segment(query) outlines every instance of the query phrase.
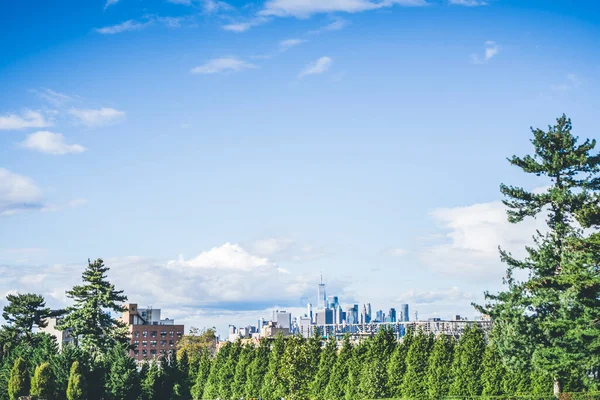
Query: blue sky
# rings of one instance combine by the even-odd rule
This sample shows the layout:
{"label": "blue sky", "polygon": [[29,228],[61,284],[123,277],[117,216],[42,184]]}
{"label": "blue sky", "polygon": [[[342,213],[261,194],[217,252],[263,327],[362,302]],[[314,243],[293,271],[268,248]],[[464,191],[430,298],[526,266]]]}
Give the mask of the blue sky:
{"label": "blue sky", "polygon": [[596,138],[600,64],[600,10],[595,1],[421,0],[274,0],[252,3],[191,0],[45,1],[2,2],[0,29],[0,295],[15,291],[41,291],[53,306],[68,304],[63,291],[76,282],[87,258],[103,257],[111,268],[111,280],[126,291],[131,301],[163,308],[171,316],[189,325],[226,327],[228,323],[244,324],[269,315],[271,308],[298,309],[315,300],[320,271],[343,303],[371,301],[375,309],[394,307],[405,301],[422,316],[448,317],[457,313],[474,316],[469,302],[480,300],[484,289],[498,290],[504,267],[497,261],[498,244],[519,253],[540,221],[529,221],[518,227],[506,224],[497,186],[503,182],[537,189],[546,183],[523,175],[506,163],[507,156],[529,152],[529,126],[545,127],[564,112],[572,118],[577,135]]}

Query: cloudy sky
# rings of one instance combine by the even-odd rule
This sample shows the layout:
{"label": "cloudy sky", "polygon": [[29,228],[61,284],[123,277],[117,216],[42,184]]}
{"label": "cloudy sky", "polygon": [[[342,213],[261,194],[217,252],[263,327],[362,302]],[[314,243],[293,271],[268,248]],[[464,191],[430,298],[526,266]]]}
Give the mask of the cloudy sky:
{"label": "cloudy sky", "polygon": [[438,0],[271,0],[248,3],[211,0],[102,0],[53,2],[24,0],[2,2],[0,29],[0,296],[14,291],[43,293],[52,307],[68,305],[64,290],[77,282],[88,258],[102,257],[111,268],[110,279],[135,302],[159,308],[186,325],[202,327],[252,323],[275,308],[297,310],[316,300],[316,287],[322,270],[331,293],[338,294],[342,303],[367,302],[385,310],[407,301],[420,317],[474,315],[470,302],[481,300],[484,289],[499,289],[504,268],[498,261],[498,244],[519,255],[540,220],[512,227],[506,220],[498,188],[501,182],[537,189],[548,183],[524,176],[506,163],[506,156],[530,152],[529,126],[545,127],[564,112],[572,118],[577,135],[598,138],[597,111],[600,105],[600,12],[596,1]]}

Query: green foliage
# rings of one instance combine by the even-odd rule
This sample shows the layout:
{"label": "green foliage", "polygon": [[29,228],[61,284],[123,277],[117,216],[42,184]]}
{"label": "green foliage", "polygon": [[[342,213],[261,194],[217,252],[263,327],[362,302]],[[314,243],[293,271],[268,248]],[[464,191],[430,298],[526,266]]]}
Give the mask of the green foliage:
{"label": "green foliage", "polygon": [[283,383],[284,398],[292,400],[308,400],[309,396],[309,385],[314,374],[314,370],[310,370],[315,363],[311,358],[314,353],[311,348],[310,338],[308,341],[300,336],[292,336],[287,339],[281,365],[280,375]]}
{"label": "green foliage", "polygon": [[239,356],[239,360],[237,364],[235,369],[235,373],[233,378],[232,393],[232,398],[237,399],[244,398],[249,367],[253,360],[255,351],[255,346],[250,343],[243,346]]}
{"label": "green foliage", "polygon": [[78,361],[74,361],[72,365],[69,378],[67,392],[67,400],[87,400],[87,381],[83,373],[80,365]]}
{"label": "green foliage", "polygon": [[427,390],[427,382],[428,362],[430,347],[430,337],[419,329],[411,342],[410,347],[406,356],[406,371],[402,380],[402,384],[401,388],[402,396],[413,399],[426,399],[428,395]]}
{"label": "green foliage", "polygon": [[452,379],[452,367],[454,352],[454,338],[442,334],[436,338],[430,355],[427,376],[427,387],[429,399],[434,400],[441,399],[448,395]]}
{"label": "green foliage", "polygon": [[388,396],[388,378],[387,367],[390,358],[395,348],[395,344],[396,340],[394,334],[390,329],[382,328],[377,333],[368,343],[367,351],[361,373],[359,387],[359,394],[360,398],[372,399],[373,398],[384,398]]}
{"label": "green foliage", "polygon": [[345,398],[345,393],[346,383],[348,379],[349,366],[352,356],[353,349],[348,335],[346,335],[343,340],[341,349],[334,363],[325,392],[324,399],[331,400],[341,399]]}
{"label": "green foliage", "polygon": [[454,354],[454,361],[452,367],[453,380],[450,389],[450,395],[455,396],[477,396],[481,395],[482,389],[482,383],[481,378],[483,371],[483,359],[485,348],[484,334],[481,329],[474,325],[466,327],[459,341]]}
{"label": "green foliage", "polygon": [[205,386],[209,376],[211,368],[211,361],[208,349],[201,352],[201,354],[194,384],[191,390],[191,395],[194,400],[202,399],[202,394],[203,396]]}
{"label": "green foliage", "polygon": [[400,343],[397,345],[388,365],[388,390],[391,397],[398,398],[402,396],[402,383],[406,368],[406,357],[411,346],[414,336],[414,331],[412,327],[407,330]]}
{"label": "green foliage", "polygon": [[285,340],[282,334],[278,334],[273,342],[269,356],[269,360],[267,372],[263,380],[263,384],[261,388],[261,397],[265,400],[278,400],[285,395],[286,392],[284,382],[281,376],[282,360],[285,348]]}
{"label": "green foliage", "polygon": [[245,396],[248,398],[256,398],[261,392],[263,381],[268,369],[269,363],[270,345],[268,339],[261,339],[258,347],[255,351],[255,355],[248,368],[247,373],[245,389]]}
{"label": "green foliage", "polygon": [[219,380],[220,370],[225,364],[228,359],[228,357],[232,344],[228,342],[216,353],[216,356],[211,365],[211,369],[204,389],[203,398],[208,399],[216,399],[219,395]]}
{"label": "green foliage", "polygon": [[30,385],[30,379],[27,368],[27,365],[24,359],[18,357],[15,361],[11,370],[10,377],[8,385],[8,392],[10,400],[18,400],[20,396],[25,396],[29,395]]}
{"label": "green foliage", "polygon": [[359,388],[361,377],[362,367],[366,357],[367,349],[367,342],[359,342],[353,349],[351,358],[349,362],[348,371],[348,377],[344,393],[346,400],[354,400],[359,398]]}
{"label": "green foliage", "polygon": [[55,389],[53,379],[53,373],[50,364],[46,362],[38,366],[35,370],[34,376],[31,381],[31,395],[36,397],[40,399],[49,400],[53,400],[54,398]]}
{"label": "green foliage", "polygon": [[108,375],[105,383],[106,387],[106,392],[108,399],[117,400],[137,400],[141,389],[139,376],[135,360],[128,355],[127,348],[120,346],[115,346],[109,354],[107,358],[107,363],[109,366]]}
{"label": "green foliage", "polygon": [[327,342],[323,350],[322,350],[318,369],[316,374],[310,385],[310,394],[311,399],[316,399],[320,400],[325,398],[325,391],[328,385],[336,361],[337,351],[337,343],[334,337],[332,335]]}
{"label": "green foliage", "polygon": [[226,399],[231,398],[232,392],[232,385],[238,360],[242,349],[242,345],[239,339],[231,346],[227,360],[224,366],[220,369],[218,378],[219,388],[219,398]]}
{"label": "green foliage", "polygon": [[[487,304],[477,308],[493,318],[496,325],[503,333],[497,342],[499,350],[507,364],[516,369],[528,368],[548,371],[557,384],[557,389],[568,384],[571,389],[581,387],[600,365],[600,294],[600,277],[598,270],[600,255],[596,246],[598,233],[587,234],[582,228],[597,230],[600,224],[600,155],[591,153],[597,143],[594,139],[578,144],[578,138],[573,135],[571,121],[564,114],[547,131],[532,128],[534,153],[521,158],[514,156],[508,160],[526,173],[545,177],[544,184],[550,181],[548,189],[539,193],[530,192],[518,187],[501,185],[510,222],[518,223],[529,217],[534,217],[547,212],[547,232],[534,232],[535,245],[526,249],[528,255],[525,260],[516,260],[509,252],[501,251],[501,258],[508,266],[505,280],[506,290],[497,294],[486,293]],[[520,281],[513,275],[516,270],[527,271],[527,279]]]}
{"label": "green foliage", "polygon": [[47,326],[47,318],[61,313],[54,313],[47,307],[43,295],[28,293],[26,294],[8,294],[6,298],[8,303],[3,309],[2,317],[9,324],[3,327],[7,334],[13,342],[13,345],[24,339],[28,344],[33,345],[33,331],[34,327],[43,328]]}
{"label": "green foliage", "polygon": [[104,264],[102,258],[92,262],[88,260],[88,266],[82,274],[83,285],[74,286],[72,290],[67,291],[67,297],[74,300],[75,304],[67,309],[67,314],[61,322],[59,328],[63,329],[72,328],[74,335],[80,338],[80,345],[93,356],[100,356],[109,352],[115,343],[124,344],[128,343],[127,333],[125,324],[117,319],[110,316],[105,310],[109,310],[120,314],[123,310],[122,302],[126,301],[127,297],[120,291],[115,290],[114,285],[109,282],[106,275],[109,270]]}
{"label": "green foliage", "polygon": [[141,393],[140,400],[160,400],[162,383],[162,376],[160,368],[154,359],[150,363],[146,373],[141,382]]}

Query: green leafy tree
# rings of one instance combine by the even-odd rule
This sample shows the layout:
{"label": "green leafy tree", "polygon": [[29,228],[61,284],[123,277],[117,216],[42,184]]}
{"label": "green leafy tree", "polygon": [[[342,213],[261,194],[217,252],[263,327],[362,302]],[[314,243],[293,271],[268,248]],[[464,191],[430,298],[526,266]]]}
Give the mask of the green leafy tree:
{"label": "green leafy tree", "polygon": [[245,389],[245,396],[249,398],[256,398],[261,392],[263,381],[268,369],[269,363],[270,345],[268,339],[261,339],[258,348],[256,349],[254,358],[248,368]]}
{"label": "green leafy tree", "polygon": [[359,386],[359,394],[360,398],[373,399],[380,398],[384,398],[388,396],[388,382],[387,365],[395,347],[395,337],[392,329],[381,328],[374,337],[367,342],[368,344],[365,361],[362,367]]}
{"label": "green leafy tree", "polygon": [[483,370],[481,378],[482,384],[482,396],[499,396],[504,394],[504,387],[503,382],[507,372],[499,353],[493,343],[489,343],[485,350],[483,361]]}
{"label": "green leafy tree", "polygon": [[325,393],[336,361],[337,351],[337,343],[335,337],[331,336],[327,342],[321,353],[320,360],[317,373],[316,374],[310,385],[310,395],[311,399],[318,399],[320,400],[325,398]]}
{"label": "green leafy tree", "polygon": [[454,339],[446,335],[442,334],[436,337],[429,360],[427,376],[427,389],[430,400],[435,400],[443,398],[448,395],[452,379],[452,366],[454,351]]}
{"label": "green leafy tree", "polygon": [[273,342],[269,356],[269,360],[267,372],[263,380],[263,384],[261,390],[261,397],[265,400],[278,400],[286,394],[285,385],[281,376],[282,360],[286,343],[282,334],[278,334]]}
{"label": "green leafy tree", "polygon": [[230,399],[232,394],[232,386],[234,379],[236,368],[242,348],[241,342],[238,338],[234,343],[229,352],[226,362],[220,370],[218,379],[219,385],[219,398],[224,399]]}
{"label": "green leafy tree", "polygon": [[466,327],[459,341],[454,357],[454,361],[452,367],[453,380],[450,389],[450,395],[455,396],[479,396],[482,391],[482,383],[481,378],[483,371],[483,360],[485,349],[484,333],[481,328],[475,325],[471,325]]}
{"label": "green leafy tree", "polygon": [[237,399],[244,398],[245,394],[246,382],[248,374],[248,370],[253,360],[255,352],[255,346],[250,343],[243,345],[240,353],[239,360],[236,366],[233,380],[232,391],[232,398]]}
{"label": "green leafy tree", "polygon": [[89,358],[81,348],[70,344],[62,347],[61,352],[50,358],[49,361],[51,366],[55,389],[54,396],[56,400],[64,400],[66,395],[70,374],[70,369],[75,361],[79,361],[80,364]]}
{"label": "green leafy tree", "polygon": [[152,360],[149,364],[148,370],[143,379],[141,383],[141,400],[160,400],[161,398],[162,376],[160,368],[156,362],[157,361]]}
{"label": "green leafy tree", "polygon": [[201,330],[195,327],[191,327],[188,333],[182,337],[180,341],[177,344],[178,359],[182,357],[183,353],[187,353],[189,358],[190,362],[194,362],[195,360],[200,358],[205,350],[209,351],[211,355],[215,354],[217,341],[216,328],[203,329]]}
{"label": "green leafy tree", "polygon": [[430,337],[419,329],[411,342],[410,347],[406,356],[406,371],[402,381],[401,391],[403,396],[412,399],[427,399],[427,382],[428,362],[430,346]]}
{"label": "green leafy tree", "polygon": [[106,359],[109,366],[108,375],[105,383],[106,387],[106,393],[109,399],[120,400],[136,400],[140,393],[141,389],[139,376],[135,360],[128,355],[127,348],[120,346],[115,346]]}
{"label": "green leafy tree", "polygon": [[123,303],[127,298],[122,291],[115,290],[114,285],[109,282],[106,275],[109,270],[104,264],[102,258],[92,262],[88,260],[88,265],[82,275],[83,284],[76,286],[71,290],[66,292],[68,297],[74,300],[75,304],[67,309],[67,314],[61,321],[59,328],[64,329],[71,328],[75,336],[80,338],[80,345],[94,356],[105,354],[117,343],[122,344],[128,343],[126,325],[121,321],[111,316],[107,310],[117,313],[123,312]]}
{"label": "green leafy tree", "polygon": [[28,293],[26,294],[10,294],[6,297],[8,304],[4,306],[2,315],[4,319],[8,324],[3,327],[10,338],[15,342],[24,339],[29,345],[34,345],[34,335],[33,331],[35,327],[44,329],[47,325],[47,319],[52,316],[59,315],[61,312],[53,312],[47,307],[43,296],[36,294]]}
{"label": "green leafy tree", "polygon": [[287,339],[284,353],[282,357],[280,374],[283,384],[285,393],[282,397],[291,400],[308,400],[309,396],[309,384],[314,373],[311,369],[315,362],[310,358],[312,354],[310,346],[312,344],[301,336],[297,335]]}
{"label": "green leafy tree", "polygon": [[233,345],[228,342],[220,348],[217,352],[215,357],[212,363],[210,372],[204,389],[203,398],[208,399],[216,399],[219,395],[219,383],[220,369],[224,367],[229,355],[231,349]]}
{"label": "green leafy tree", "polygon": [[10,377],[8,385],[8,393],[11,400],[18,400],[21,396],[25,396],[29,395],[30,387],[30,379],[27,367],[25,360],[21,358],[17,358],[15,361],[11,370]]}
{"label": "green leafy tree", "polygon": [[87,381],[84,375],[80,365],[78,361],[74,361],[72,365],[70,371],[70,375],[68,383],[67,392],[67,400],[87,400],[87,396],[88,392],[87,387]]}
{"label": "green leafy tree", "polygon": [[402,397],[402,383],[404,375],[406,371],[406,358],[414,337],[414,329],[410,326],[406,332],[401,341],[396,347],[394,352],[391,357],[388,367],[388,388],[390,396],[397,398]]}
{"label": "green leafy tree", "polygon": [[31,381],[31,395],[36,397],[40,399],[49,400],[53,400],[54,398],[55,389],[53,379],[53,373],[50,364],[46,362],[36,367],[33,377]]}
{"label": "green leafy tree", "polygon": [[349,362],[348,371],[348,377],[344,393],[346,400],[354,400],[359,398],[359,384],[360,386],[362,368],[366,358],[367,350],[367,341],[362,341],[353,347],[352,356]]}
{"label": "green leafy tree", "polygon": [[353,348],[348,335],[346,335],[343,340],[341,349],[335,360],[325,392],[324,398],[327,400],[336,400],[345,398],[345,392],[349,369]]}
{"label": "green leafy tree", "polygon": [[[508,160],[526,173],[544,177],[544,184],[551,183],[546,190],[533,192],[519,187],[501,185],[501,191],[505,197],[504,203],[508,209],[508,221],[518,223],[529,217],[535,217],[542,213],[547,215],[545,232],[534,232],[534,245],[526,248],[528,256],[523,260],[518,260],[506,251],[501,250],[501,258],[508,266],[505,280],[506,290],[496,294],[486,293],[487,304],[477,308],[493,318],[495,324],[504,332],[497,344],[505,362],[513,368],[524,368],[518,363],[530,359],[533,368],[548,371],[554,379],[554,393],[559,394],[564,383],[587,379],[591,371],[598,367],[600,350],[600,304],[600,276],[598,272],[600,257],[594,250],[600,218],[600,176],[600,156],[592,153],[596,140],[587,140],[580,144],[578,138],[572,134],[572,123],[564,114],[549,130],[532,129],[534,153],[523,157],[514,156]],[[519,280],[514,274],[519,270],[527,272],[527,279]]]}
{"label": "green leafy tree", "polygon": [[196,375],[194,384],[191,390],[191,395],[194,400],[198,400],[202,399],[202,395],[210,373],[211,367],[211,361],[210,354],[208,350],[203,350],[199,362],[198,369]]}
{"label": "green leafy tree", "polygon": [[318,329],[315,329],[312,336],[311,334],[306,343],[306,349],[308,353],[307,355],[309,359],[309,379],[312,381],[319,368],[320,358],[321,350],[322,352],[323,337],[321,333]]}

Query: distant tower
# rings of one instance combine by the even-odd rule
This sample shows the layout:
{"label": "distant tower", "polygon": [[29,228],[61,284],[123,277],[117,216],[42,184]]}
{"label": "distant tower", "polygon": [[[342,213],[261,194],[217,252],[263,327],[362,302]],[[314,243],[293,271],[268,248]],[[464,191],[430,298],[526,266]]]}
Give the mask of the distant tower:
{"label": "distant tower", "polygon": [[401,304],[400,308],[401,320],[401,321],[408,322],[409,320],[409,308],[408,304]]}
{"label": "distant tower", "polygon": [[307,316],[309,317],[311,322],[313,321],[313,317],[312,304],[310,303],[308,303],[307,308]]}
{"label": "distant tower", "polygon": [[317,309],[320,310],[327,308],[326,286],[323,282],[323,274],[321,274],[321,279],[320,283],[318,287],[318,296]]}

